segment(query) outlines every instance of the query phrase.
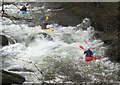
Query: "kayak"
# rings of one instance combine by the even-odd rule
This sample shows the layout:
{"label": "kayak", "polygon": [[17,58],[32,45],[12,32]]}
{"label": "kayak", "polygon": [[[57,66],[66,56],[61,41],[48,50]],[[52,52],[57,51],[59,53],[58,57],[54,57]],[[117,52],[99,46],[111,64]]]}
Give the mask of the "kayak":
{"label": "kayak", "polygon": [[48,32],[53,32],[55,30],[52,28],[51,28],[44,29]]}
{"label": "kayak", "polygon": [[28,11],[24,11],[20,10],[20,11],[22,14],[26,14],[27,12]]}
{"label": "kayak", "polygon": [[85,61],[90,61],[98,59],[95,57],[85,56]]}
{"label": "kayak", "polygon": [[[53,32],[54,30],[55,29],[48,27],[50,28],[43,29],[44,30],[48,32]],[[42,26],[38,25],[37,28],[42,29],[42,28]]]}

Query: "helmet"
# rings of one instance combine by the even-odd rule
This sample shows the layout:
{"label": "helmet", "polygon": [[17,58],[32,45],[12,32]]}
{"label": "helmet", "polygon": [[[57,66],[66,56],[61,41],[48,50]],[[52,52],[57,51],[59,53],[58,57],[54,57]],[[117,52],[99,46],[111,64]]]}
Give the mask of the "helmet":
{"label": "helmet", "polygon": [[90,47],[87,47],[87,49],[90,49]]}
{"label": "helmet", "polygon": [[46,16],[45,21],[48,21],[49,18],[50,17]]}

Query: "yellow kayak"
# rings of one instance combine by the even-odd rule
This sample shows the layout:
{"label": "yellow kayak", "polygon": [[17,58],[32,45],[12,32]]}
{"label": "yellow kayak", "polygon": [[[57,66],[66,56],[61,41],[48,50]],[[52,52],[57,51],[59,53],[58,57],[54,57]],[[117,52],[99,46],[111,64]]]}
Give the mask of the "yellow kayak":
{"label": "yellow kayak", "polygon": [[44,29],[48,32],[53,32],[55,30],[52,28],[51,28]]}
{"label": "yellow kayak", "polygon": [[[46,28],[48,29],[44,29],[42,30],[46,30],[48,32],[53,32],[55,30],[52,28]],[[37,28],[42,29],[42,25],[41,27],[40,25],[38,26],[37,27]]]}

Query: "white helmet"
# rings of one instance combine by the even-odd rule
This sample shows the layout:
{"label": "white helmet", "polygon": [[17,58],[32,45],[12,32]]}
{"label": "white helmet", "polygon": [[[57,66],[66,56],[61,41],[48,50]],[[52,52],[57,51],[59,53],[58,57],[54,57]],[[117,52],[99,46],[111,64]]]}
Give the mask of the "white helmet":
{"label": "white helmet", "polygon": [[90,47],[87,47],[87,49],[90,49]]}

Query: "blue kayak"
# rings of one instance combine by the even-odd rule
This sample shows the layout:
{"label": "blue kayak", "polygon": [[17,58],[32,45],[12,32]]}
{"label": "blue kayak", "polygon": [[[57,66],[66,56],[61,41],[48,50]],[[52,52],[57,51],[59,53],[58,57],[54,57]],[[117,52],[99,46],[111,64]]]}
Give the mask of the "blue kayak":
{"label": "blue kayak", "polygon": [[26,11],[21,10],[19,11],[23,14],[26,14],[27,13],[27,9]]}

